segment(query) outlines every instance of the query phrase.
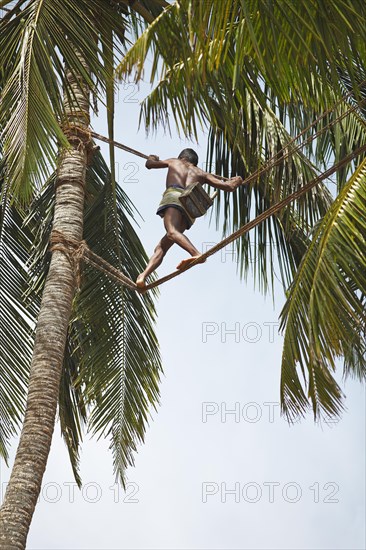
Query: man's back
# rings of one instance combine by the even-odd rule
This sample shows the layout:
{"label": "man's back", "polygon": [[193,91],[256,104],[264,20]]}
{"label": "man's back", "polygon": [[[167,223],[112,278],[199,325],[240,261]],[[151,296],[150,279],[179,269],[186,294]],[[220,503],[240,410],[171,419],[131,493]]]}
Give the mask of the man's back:
{"label": "man's back", "polygon": [[168,187],[172,185],[179,185],[183,187],[186,187],[192,183],[198,182],[203,183],[204,181],[204,172],[196,166],[183,159],[177,159],[173,158],[166,161],[168,165],[168,171],[166,181],[166,186]]}

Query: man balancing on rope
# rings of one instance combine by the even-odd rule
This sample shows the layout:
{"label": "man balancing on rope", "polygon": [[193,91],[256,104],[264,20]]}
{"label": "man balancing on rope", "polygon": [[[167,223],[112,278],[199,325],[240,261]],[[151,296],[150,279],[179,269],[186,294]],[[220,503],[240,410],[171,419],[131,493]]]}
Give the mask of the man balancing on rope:
{"label": "man balancing on rope", "polygon": [[178,157],[160,161],[156,155],[150,155],[146,162],[146,168],[151,169],[168,168],[166,183],[166,188],[156,213],[163,218],[166,233],[156,247],[153,255],[150,259],[146,268],[137,278],[136,285],[140,288],[145,287],[145,279],[161,264],[164,257],[171,246],[176,243],[190,254],[191,258],[184,259],[177,266],[178,270],[187,266],[199,257],[200,253],[183,233],[192,226],[195,220],[189,214],[179,200],[179,197],[188,185],[197,182],[202,184],[206,183],[216,188],[226,191],[233,191],[244,182],[240,176],[234,177],[226,181],[204,171],[197,167],[198,161],[197,153],[193,150],[188,148],[183,150]]}

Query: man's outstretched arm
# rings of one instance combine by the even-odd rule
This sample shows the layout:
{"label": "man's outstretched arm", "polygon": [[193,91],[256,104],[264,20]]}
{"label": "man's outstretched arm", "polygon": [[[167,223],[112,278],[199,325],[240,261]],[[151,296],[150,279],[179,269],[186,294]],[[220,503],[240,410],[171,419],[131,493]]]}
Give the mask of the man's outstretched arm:
{"label": "man's outstretched arm", "polygon": [[215,188],[230,192],[234,191],[238,187],[243,183],[243,179],[239,176],[232,177],[226,181],[215,176],[209,173],[205,173],[204,178],[205,176],[205,182]]}
{"label": "man's outstretched arm", "polygon": [[166,168],[170,167],[169,166],[169,160],[171,159],[164,160],[160,160],[158,156],[154,155],[149,155],[147,160],[146,161],[145,165],[147,169]]}

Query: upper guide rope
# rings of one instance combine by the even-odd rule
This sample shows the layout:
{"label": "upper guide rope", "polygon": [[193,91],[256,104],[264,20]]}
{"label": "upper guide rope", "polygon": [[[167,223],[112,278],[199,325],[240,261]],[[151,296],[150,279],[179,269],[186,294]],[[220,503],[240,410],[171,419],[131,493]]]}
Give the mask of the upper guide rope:
{"label": "upper guide rope", "polygon": [[[335,110],[343,101],[354,94],[353,90],[346,94],[320,115],[310,124],[292,139],[274,155],[270,158],[248,177],[243,180],[243,184],[247,184],[258,178],[258,177],[272,168],[278,165],[286,159],[301,149],[307,144],[315,139],[328,129],[356,110],[366,102],[366,98],[359,100],[351,107],[345,110],[344,112],[324,126],[317,132],[309,137],[299,144],[292,148],[294,143],[314,126],[329,114]],[[145,159],[149,159],[149,156],[139,151],[95,132],[91,131],[90,135],[96,139],[111,144],[120,149]],[[220,179],[227,180],[228,178],[222,176],[214,175]],[[359,84],[360,87],[366,84],[366,79]],[[218,193],[217,190],[210,198],[214,198]]]}

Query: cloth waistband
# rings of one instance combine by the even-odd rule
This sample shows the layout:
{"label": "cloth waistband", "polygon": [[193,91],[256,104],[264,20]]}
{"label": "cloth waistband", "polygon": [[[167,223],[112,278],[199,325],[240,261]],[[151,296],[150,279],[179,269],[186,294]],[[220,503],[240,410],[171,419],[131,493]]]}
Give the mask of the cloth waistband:
{"label": "cloth waistband", "polygon": [[168,185],[167,188],[167,189],[172,188],[183,189],[183,190],[186,188],[178,184],[170,184],[172,185]]}

